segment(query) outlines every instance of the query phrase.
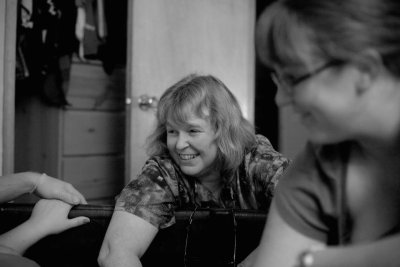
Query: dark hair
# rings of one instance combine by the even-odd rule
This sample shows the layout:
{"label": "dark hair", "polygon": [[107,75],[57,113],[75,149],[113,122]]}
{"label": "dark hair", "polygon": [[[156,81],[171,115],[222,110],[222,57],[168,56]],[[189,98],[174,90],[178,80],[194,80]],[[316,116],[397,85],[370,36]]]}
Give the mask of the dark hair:
{"label": "dark hair", "polygon": [[362,52],[373,49],[380,54],[386,67],[392,74],[400,76],[400,1],[396,0],[278,0],[265,10],[259,18],[257,28],[257,50],[262,61],[267,65],[291,63],[300,61],[293,49],[297,42],[290,36],[293,30],[303,29],[314,50],[316,56],[330,60],[345,61],[354,58]]}
{"label": "dark hair", "polygon": [[187,121],[190,115],[194,114],[199,117],[208,120],[216,133],[216,141],[218,148],[218,162],[221,169],[221,173],[228,175],[236,170],[242,162],[247,149],[251,148],[255,144],[256,140],[253,126],[243,116],[239,104],[234,96],[220,80],[212,76],[200,76],[193,74],[184,78],[166,90],[159,101],[156,116],[156,127],[152,134],[148,137],[148,144],[147,151],[150,156],[168,154],[166,142],[167,138],[166,129],[166,122],[171,119],[174,123],[183,124]]}

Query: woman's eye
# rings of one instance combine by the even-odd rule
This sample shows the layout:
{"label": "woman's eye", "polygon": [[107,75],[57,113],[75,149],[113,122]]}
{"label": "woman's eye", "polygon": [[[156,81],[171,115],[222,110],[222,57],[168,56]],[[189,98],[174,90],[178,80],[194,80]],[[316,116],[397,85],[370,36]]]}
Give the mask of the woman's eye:
{"label": "woman's eye", "polygon": [[172,129],[170,129],[168,130],[167,128],[167,134],[171,135],[176,133],[176,131]]}
{"label": "woman's eye", "polygon": [[189,132],[192,133],[198,133],[201,132],[197,129],[190,129]]}

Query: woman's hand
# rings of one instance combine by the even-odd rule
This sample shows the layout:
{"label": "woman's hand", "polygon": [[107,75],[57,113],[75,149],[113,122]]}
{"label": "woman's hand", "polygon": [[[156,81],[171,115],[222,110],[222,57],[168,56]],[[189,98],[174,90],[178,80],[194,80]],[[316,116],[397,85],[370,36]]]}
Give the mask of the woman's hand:
{"label": "woman's hand", "polygon": [[73,205],[82,204],[87,204],[86,200],[80,192],[74,188],[71,184],[55,178],[50,177],[45,174],[43,174],[36,180],[34,193],[38,196],[42,198],[51,199],[58,199]]}
{"label": "woman's hand", "polygon": [[43,237],[52,234],[56,234],[64,231],[68,229],[82,225],[89,222],[89,218],[85,217],[77,217],[72,219],[68,219],[69,212],[72,207],[71,205],[62,201],[53,199],[40,199],[36,204],[28,221],[32,228],[32,231],[37,231],[43,235]]}
{"label": "woman's hand", "polygon": [[68,219],[68,215],[72,205],[59,200],[40,199],[36,204],[32,211],[31,217],[28,220],[7,232],[0,235],[0,252],[3,252],[18,255],[23,255],[28,248],[46,236],[59,233],[68,229],[82,225],[89,222],[89,218],[85,217],[79,217],[71,219]]}

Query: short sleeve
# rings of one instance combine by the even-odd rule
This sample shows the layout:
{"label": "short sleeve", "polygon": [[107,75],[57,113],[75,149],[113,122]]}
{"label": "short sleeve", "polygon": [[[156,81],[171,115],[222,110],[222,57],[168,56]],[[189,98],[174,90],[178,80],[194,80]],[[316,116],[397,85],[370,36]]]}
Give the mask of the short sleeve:
{"label": "short sleeve", "polygon": [[256,184],[260,185],[259,187],[262,192],[267,199],[272,199],[276,187],[280,178],[291,161],[275,150],[267,138],[261,135],[257,135],[257,147],[255,151],[251,154],[251,158],[248,164],[248,170],[249,176],[253,178]]}
{"label": "short sleeve", "polygon": [[176,206],[175,198],[166,180],[165,176],[169,172],[162,171],[162,166],[155,160],[148,160],[144,166],[141,173],[134,179],[129,182],[117,198],[116,205],[116,209],[123,210],[133,214],[147,221],[158,228],[165,228],[175,223],[174,213]]}
{"label": "short sleeve", "polygon": [[286,222],[297,231],[309,237],[325,243],[329,243],[330,235],[336,231],[337,223],[337,213],[335,195],[335,191],[337,187],[337,179],[328,176],[324,171],[321,164],[318,162],[315,151],[311,145],[307,145],[304,151],[294,160],[285,173],[278,184],[275,196],[275,201],[279,213]]}

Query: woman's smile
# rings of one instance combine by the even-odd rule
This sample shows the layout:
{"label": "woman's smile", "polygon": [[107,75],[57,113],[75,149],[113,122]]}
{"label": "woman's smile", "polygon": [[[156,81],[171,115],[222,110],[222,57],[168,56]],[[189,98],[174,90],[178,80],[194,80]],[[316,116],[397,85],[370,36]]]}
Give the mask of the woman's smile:
{"label": "woman's smile", "polygon": [[191,160],[198,157],[200,155],[198,154],[182,154],[178,153],[180,159],[186,161]]}

